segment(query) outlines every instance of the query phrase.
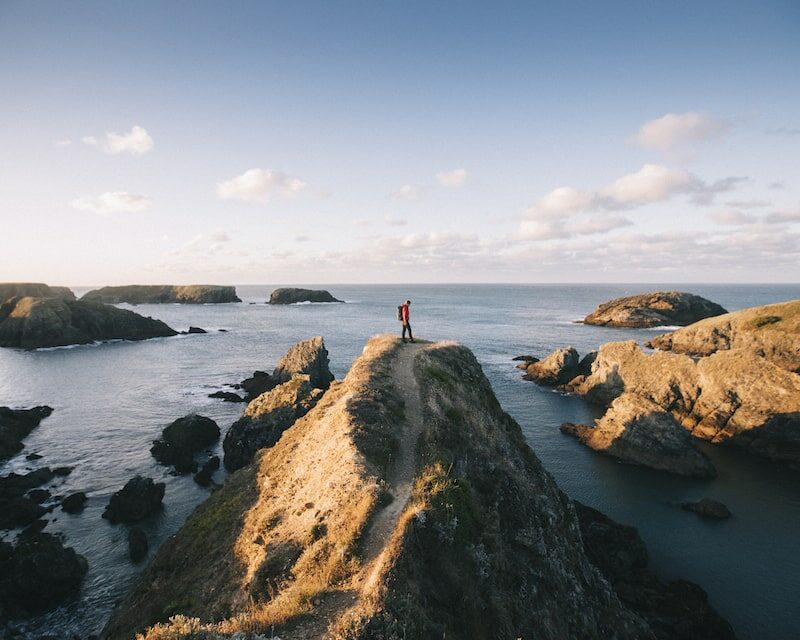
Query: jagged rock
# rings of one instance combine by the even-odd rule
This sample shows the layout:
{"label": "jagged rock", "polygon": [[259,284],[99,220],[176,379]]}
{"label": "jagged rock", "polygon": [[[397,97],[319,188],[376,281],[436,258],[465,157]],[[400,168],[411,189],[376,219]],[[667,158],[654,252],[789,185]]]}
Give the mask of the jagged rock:
{"label": "jagged rock", "polygon": [[137,475],[128,481],[121,490],[113,494],[102,516],[113,524],[135,522],[144,518],[160,509],[165,490],[165,483],[155,483],[151,478],[147,478]]}
{"label": "jagged rock", "polygon": [[14,617],[28,615],[45,611],[58,605],[77,593],[88,568],[85,558],[75,552],[72,548],[64,547],[60,540],[53,535],[42,533],[21,535],[15,547],[6,544],[0,553],[0,601],[7,613]]}
{"label": "jagged rock", "polygon": [[317,402],[324,392],[312,385],[310,374],[295,375],[289,380],[262,394],[248,404],[242,417],[233,424],[226,434],[223,444],[225,468],[232,472],[248,464],[259,449],[273,446],[278,440],[286,429],[292,426],[296,420],[306,414]]}
{"label": "jagged rock", "polygon": [[15,454],[23,448],[22,441],[43,419],[51,415],[53,409],[48,406],[39,406],[29,409],[13,409],[0,405],[0,461]]}
{"label": "jagged rock", "polygon": [[190,326],[187,332],[187,334],[205,334],[208,332],[200,327]]}
{"label": "jagged rock", "polygon": [[0,304],[11,298],[18,297],[59,298],[70,300],[75,300],[74,294],[69,288],[65,287],[49,286],[42,283],[0,283]]}
{"label": "jagged rock", "polygon": [[244,398],[237,394],[232,392],[220,391],[209,394],[209,398],[221,399],[227,402],[233,402],[237,403],[246,402]]}
{"label": "jagged rock", "polygon": [[61,502],[61,506],[64,511],[71,514],[79,513],[84,509],[87,498],[86,494],[83,492],[76,492],[65,497]]}
{"label": "jagged rock", "polygon": [[197,304],[241,302],[236,293],[235,287],[231,286],[209,285],[188,285],[184,286],[164,285],[129,285],[127,286],[111,286],[89,291],[80,300],[96,301],[113,304],[125,303],[136,304],[179,303]]}
{"label": "jagged rock", "polygon": [[278,383],[286,382],[296,375],[308,375],[311,386],[324,390],[328,388],[334,377],[330,371],[328,353],[324,343],[324,339],[320,336],[315,337],[297,343],[282,357],[274,371],[271,377]]}
{"label": "jagged rock", "polygon": [[50,491],[46,489],[34,489],[28,492],[27,497],[32,501],[37,504],[41,504],[45,502],[50,499],[52,495]]}
{"label": "jagged rock", "polygon": [[132,562],[137,563],[144,559],[146,557],[149,547],[147,538],[143,529],[138,526],[133,526],[128,532],[128,542],[129,556]]}
{"label": "jagged rock", "polygon": [[665,584],[647,568],[648,561],[647,552],[642,540],[635,528],[619,524],[600,512],[575,501],[574,505],[578,518],[583,545],[589,559],[610,582],[621,601],[648,622],[657,640],[735,640],[735,635],[730,625],[709,605],[707,595],[701,587],[689,581],[679,580]]}
{"label": "jagged rock", "polygon": [[696,356],[707,356],[723,350],[739,350],[763,357],[779,367],[800,374],[800,300],[749,308],[701,321],[676,331],[652,339],[648,344],[651,348]]}
{"label": "jagged rock", "polygon": [[158,462],[167,466],[171,465],[180,473],[185,473],[196,470],[195,453],[209,446],[219,438],[220,432],[218,425],[209,418],[194,414],[190,414],[173,422],[162,431],[162,437],[154,441],[150,451]]}
{"label": "jagged rock", "polygon": [[615,399],[603,417],[597,420],[595,427],[566,423],[561,426],[561,431],[575,437],[582,443],[593,449],[627,462],[687,476],[702,477],[713,477],[716,471],[709,459],[695,448],[690,434],[671,415],[646,398],[630,393],[625,393]]}
{"label": "jagged rock", "polygon": [[43,516],[47,511],[38,501],[24,494],[53,479],[55,475],[49,467],[44,467],[25,474],[11,473],[5,476],[0,477],[0,529],[11,529],[29,525]]}
{"label": "jagged rock", "polygon": [[246,379],[241,382],[240,386],[246,393],[245,400],[248,401],[252,400],[263,393],[270,390],[275,387],[278,383],[269,373],[262,371],[255,371],[252,377]]}
{"label": "jagged rock", "polygon": [[213,475],[216,470],[220,468],[220,458],[217,456],[213,456],[208,460],[206,461],[200,470],[194,476],[194,481],[198,484],[204,487],[208,487],[211,484]]}
{"label": "jagged rock", "polygon": [[727,506],[720,502],[709,498],[703,498],[696,502],[688,502],[682,503],[681,507],[685,510],[694,512],[704,517],[714,519],[726,519],[730,517],[731,513]]}
{"label": "jagged rock", "polygon": [[584,323],[594,325],[617,327],[642,328],[669,325],[686,325],[707,318],[727,313],[723,307],[704,298],[688,293],[670,291],[666,292],[656,292],[615,299],[601,305],[584,319]]}
{"label": "jagged rock", "polygon": [[314,290],[298,288],[277,288],[271,294],[269,304],[291,304],[303,302],[312,302],[331,303],[344,302],[333,297],[328,291],[322,290]]}
{"label": "jagged rock", "polygon": [[695,362],[688,356],[659,351],[647,356],[634,341],[604,344],[600,349],[589,376],[577,379],[565,387],[605,407],[624,392],[645,398],[669,413],[695,436],[716,444],[729,444],[762,456],[795,464],[800,462],[800,377],[763,358],[740,349],[721,351]]}
{"label": "jagged rock", "polygon": [[30,349],[88,343],[115,339],[140,340],[156,337],[175,336],[176,332],[160,320],[144,317],[131,311],[99,303],[51,298],[16,297],[8,300],[0,306],[0,346]]}
{"label": "jagged rock", "polygon": [[530,364],[526,369],[525,378],[543,385],[554,386],[566,383],[577,375],[579,362],[579,355],[573,347],[569,346],[556,350],[542,360]]}

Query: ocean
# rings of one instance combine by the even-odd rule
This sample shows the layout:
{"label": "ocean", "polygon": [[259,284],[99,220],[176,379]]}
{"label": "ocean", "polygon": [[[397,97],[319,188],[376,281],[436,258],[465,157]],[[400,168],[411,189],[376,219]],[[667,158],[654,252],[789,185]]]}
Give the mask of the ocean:
{"label": "ocean", "polygon": [[[179,331],[194,325],[210,331],[206,334],[33,351],[0,349],[0,405],[20,407],[48,404],[56,411],[26,438],[24,451],[1,466],[0,473],[19,472],[42,466],[75,466],[73,473],[56,483],[55,495],[85,490],[89,497],[85,511],[75,516],[55,510],[45,531],[63,533],[67,543],[88,559],[89,571],[78,600],[45,615],[12,624],[7,637],[37,638],[46,633],[84,638],[100,631],[116,601],[123,596],[145,564],[133,565],[127,557],[127,529],[100,518],[111,494],[137,473],[167,483],[163,512],[142,524],[150,541],[150,558],[161,542],[174,533],[209,492],[193,482],[191,475],[174,476],[148,453],[151,442],[172,420],[193,412],[213,418],[224,432],[245,407],[206,397],[260,370],[270,370],[293,343],[315,335],[324,336],[335,377],[342,378],[371,335],[399,330],[395,307],[408,297],[412,301],[412,324],[416,338],[457,340],[474,351],[504,408],[519,422],[532,449],[568,495],[638,528],[648,547],[652,568],[664,579],[684,578],[697,582],[707,591],[712,604],[731,622],[739,638],[757,640],[800,638],[800,473],[741,452],[699,443],[717,467],[719,477],[708,481],[693,480],[619,463],[592,451],[559,432],[561,422],[590,422],[596,412],[582,400],[524,381],[512,358],[523,353],[541,357],[558,347],[572,344],[582,355],[605,342],[633,339],[643,343],[658,331],[593,327],[575,323],[600,303],[616,297],[658,289],[687,290],[722,304],[729,310],[800,298],[800,285],[348,285],[324,287],[347,304],[265,305],[273,285],[236,287],[244,303],[216,305],[139,305],[136,312],[161,319]],[[710,522],[679,509],[679,503],[707,496],[724,501],[734,514],[728,521]],[[43,455],[36,463],[24,459],[29,452]],[[219,483],[225,478],[222,469],[214,478]]]}

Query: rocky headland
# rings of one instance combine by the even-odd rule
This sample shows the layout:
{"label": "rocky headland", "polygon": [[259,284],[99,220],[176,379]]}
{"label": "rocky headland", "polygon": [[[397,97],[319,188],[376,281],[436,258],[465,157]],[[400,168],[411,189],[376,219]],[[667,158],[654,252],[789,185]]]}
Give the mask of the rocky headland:
{"label": "rocky headland", "polygon": [[188,304],[230,303],[241,302],[236,293],[236,289],[232,286],[210,285],[128,285],[124,286],[109,286],[89,291],[80,300],[117,304],[123,303],[138,304],[181,303]]}
{"label": "rocky headland", "polygon": [[65,287],[52,286],[42,283],[0,283],[0,304],[11,298],[20,297],[59,298],[69,300],[75,300],[75,295],[69,288]]}
{"label": "rocky headland", "polygon": [[177,332],[159,320],[142,316],[131,311],[96,302],[70,300],[56,297],[12,297],[0,305],[0,347],[12,347],[30,349],[81,344],[119,339],[128,340],[142,340],[157,337],[175,336]]}
{"label": "rocky headland", "polygon": [[314,290],[299,288],[279,288],[272,291],[268,304],[293,304],[305,302],[328,303],[339,303],[344,301],[334,298],[327,290]]}
{"label": "rocky headland", "polygon": [[613,327],[640,328],[675,325],[687,325],[703,319],[727,313],[723,307],[702,297],[688,293],[673,291],[660,291],[615,299],[600,305],[582,321],[586,324]]}
{"label": "rocky headland", "polygon": [[[287,640],[311,639],[536,638],[733,638],[730,628],[709,608],[701,588],[665,585],[651,575],[614,581],[604,563],[616,570],[623,553],[601,537],[604,530],[582,518],[527,445],[519,425],[503,411],[472,352],[454,343],[403,345],[397,337],[372,338],[343,381],[333,382],[316,404],[270,447],[262,450],[196,509],[178,533],[166,541],[110,620],[103,634],[107,639],[129,639],[139,632],[145,640],[222,638],[261,633]],[[636,557],[618,571],[639,570],[642,560]]]}

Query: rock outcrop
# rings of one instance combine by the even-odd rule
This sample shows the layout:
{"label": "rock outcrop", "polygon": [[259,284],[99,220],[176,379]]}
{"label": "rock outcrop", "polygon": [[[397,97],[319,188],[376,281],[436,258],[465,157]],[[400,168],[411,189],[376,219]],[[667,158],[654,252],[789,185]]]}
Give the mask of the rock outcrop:
{"label": "rock outcrop", "polygon": [[579,355],[573,347],[569,346],[555,351],[542,360],[530,362],[526,368],[525,378],[543,385],[554,386],[566,383],[577,375],[577,370],[579,362]]}
{"label": "rock outcrop", "polygon": [[317,336],[310,339],[299,342],[289,349],[287,353],[281,358],[272,374],[272,379],[278,383],[286,382],[296,375],[308,375],[310,384],[314,387],[324,390],[328,388],[334,377],[329,368],[329,355],[321,336]]}
{"label": "rock outcrop", "polygon": [[54,298],[14,297],[0,305],[0,347],[13,347],[30,349],[78,344],[119,339],[128,340],[140,340],[157,337],[175,336],[176,332],[160,320],[142,316],[131,311],[95,302],[77,301]]}
{"label": "rock outcrop", "polygon": [[652,339],[648,344],[651,348],[702,357],[726,350],[739,350],[759,356],[788,371],[800,374],[800,299],[787,302],[749,308],[701,321],[676,331]]}
{"label": "rock outcrop", "polygon": [[102,516],[113,524],[122,523],[131,523],[141,520],[160,509],[165,491],[165,483],[155,483],[152,479],[137,475],[128,481],[121,490],[113,494]]}
{"label": "rock outcrop", "polygon": [[280,288],[273,290],[270,296],[269,304],[292,304],[305,302],[326,303],[331,303],[344,302],[335,298],[327,290],[314,290],[299,288]]}
{"label": "rock outcrop", "polygon": [[729,623],[713,610],[709,604],[707,595],[701,587],[689,581],[677,580],[666,584],[647,568],[648,558],[646,547],[635,528],[617,523],[600,512],[580,503],[574,502],[584,547],[590,560],[609,581],[622,602],[645,619],[659,640],[735,640],[735,635]]}
{"label": "rock outcrop", "polygon": [[45,611],[60,604],[77,593],[88,568],[87,560],[69,547],[65,547],[57,537],[44,533],[22,534],[14,546],[0,540],[0,622],[4,616],[13,617],[25,616]]}
{"label": "rock outcrop", "polygon": [[56,471],[46,466],[23,474],[11,473],[0,478],[0,530],[27,526],[32,524],[44,515],[48,510],[39,503],[43,502],[35,494],[31,495],[31,491],[42,485],[51,481],[57,476]]}
{"label": "rock outcrop", "polygon": [[601,304],[596,310],[584,318],[583,323],[594,325],[615,327],[644,328],[669,325],[687,325],[703,319],[727,313],[723,307],[704,298],[684,292],[668,291],[666,292],[655,292],[620,298]]}
{"label": "rock outcrop", "polygon": [[87,292],[80,300],[117,304],[121,303],[138,304],[179,303],[192,304],[225,303],[241,302],[236,293],[235,287],[231,286],[209,285],[128,285],[126,286],[109,286]]}
{"label": "rock outcrop", "polygon": [[194,458],[195,454],[214,443],[220,436],[220,430],[216,422],[207,417],[195,414],[191,414],[174,421],[163,429],[161,438],[154,441],[150,451],[159,463],[168,466],[173,466],[178,473],[185,473],[197,471],[197,464]]}
{"label": "rock outcrop", "polygon": [[22,297],[59,298],[69,300],[75,300],[75,295],[69,288],[65,287],[50,286],[42,283],[0,283],[0,304],[11,298]]}
{"label": "rock outcrop", "polygon": [[52,414],[53,409],[48,406],[39,406],[28,409],[14,409],[0,406],[0,461],[12,456],[23,449],[22,440],[45,418]]}
{"label": "rock outcrop", "polygon": [[561,431],[575,437],[582,443],[595,450],[627,462],[687,476],[700,477],[711,477],[716,475],[713,464],[705,455],[697,450],[689,433],[677,422],[673,416],[648,399],[632,393],[624,393],[613,401],[603,417],[597,420],[594,427],[578,424],[566,423],[561,426]]}
{"label": "rock outcrop", "polygon": [[315,407],[286,431],[274,447],[262,450],[251,464],[236,472],[194,512],[176,535],[166,541],[106,626],[104,637],[113,640],[142,632],[144,638],[205,638],[264,633],[288,639],[469,638],[538,638],[542,640],[581,638],[652,639],[658,637],[648,620],[625,604],[587,556],[574,508],[526,444],[520,426],[502,410],[476,359],[467,349],[453,343],[403,345],[397,337],[373,338],[342,382],[334,382]]}

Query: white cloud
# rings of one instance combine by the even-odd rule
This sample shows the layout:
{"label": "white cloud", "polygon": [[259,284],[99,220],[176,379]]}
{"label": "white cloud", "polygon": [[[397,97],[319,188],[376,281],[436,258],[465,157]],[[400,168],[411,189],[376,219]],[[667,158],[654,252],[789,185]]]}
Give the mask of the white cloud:
{"label": "white cloud", "polygon": [[667,151],[677,146],[708,140],[721,136],[730,126],[728,122],[714,118],[708,114],[694,111],[681,114],[669,113],[659,118],[647,122],[642,125],[633,139],[637,144],[645,148]]}
{"label": "white cloud", "polygon": [[276,196],[287,198],[293,197],[299,193],[306,187],[306,183],[298,179],[289,176],[281,172],[268,169],[252,168],[240,175],[218,184],[216,189],[218,196],[224,199],[237,200],[242,202],[261,203],[269,201],[271,197]]}
{"label": "white cloud", "polygon": [[440,185],[446,188],[457,188],[462,186],[465,184],[467,177],[467,173],[465,169],[454,169],[454,170],[436,173],[436,179]]}
{"label": "white cloud", "polygon": [[571,187],[560,187],[549,192],[526,211],[527,217],[537,218],[559,217],[572,214],[582,210],[594,209],[596,197],[592,192],[578,190]]}
{"label": "white cloud", "polygon": [[542,241],[600,234],[623,227],[632,225],[631,221],[626,218],[618,216],[594,216],[573,221],[569,220],[523,220],[520,225],[519,236],[522,240]]}
{"label": "white cloud", "polygon": [[145,129],[135,124],[129,132],[123,133],[107,132],[102,140],[94,136],[85,136],[81,138],[82,142],[89,146],[99,147],[106,153],[114,155],[122,153],[130,153],[136,155],[144,155],[153,149],[154,145],[154,140]]}
{"label": "white cloud", "polygon": [[70,203],[71,207],[79,210],[88,211],[103,215],[117,213],[136,213],[148,210],[152,204],[151,198],[145,195],[135,194],[124,192],[107,192],[96,196],[81,196]]}
{"label": "white cloud", "polygon": [[800,208],[795,209],[786,209],[770,213],[764,218],[764,222],[771,224],[794,223],[800,222]]}
{"label": "white cloud", "polygon": [[399,190],[391,194],[390,197],[397,200],[416,201],[421,198],[421,190],[420,188],[410,184],[402,185]]}
{"label": "white cloud", "polygon": [[726,225],[738,225],[754,223],[757,219],[736,209],[723,209],[710,214],[710,218],[719,224]]}
{"label": "white cloud", "polygon": [[646,164],[638,171],[621,177],[600,192],[599,197],[609,199],[615,205],[624,207],[661,201],[666,200],[675,193],[685,190],[694,183],[692,175],[683,170],[670,169],[663,166],[651,164]]}

